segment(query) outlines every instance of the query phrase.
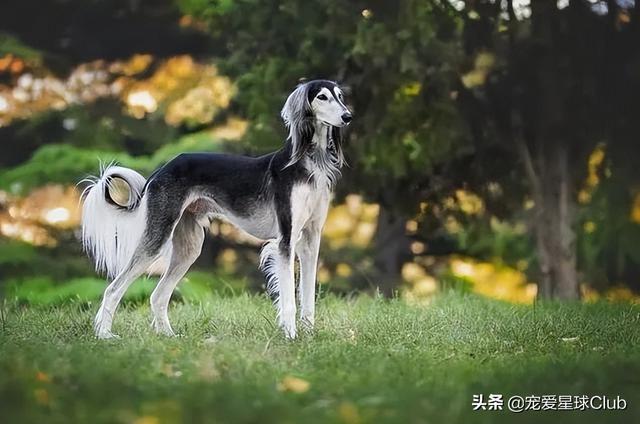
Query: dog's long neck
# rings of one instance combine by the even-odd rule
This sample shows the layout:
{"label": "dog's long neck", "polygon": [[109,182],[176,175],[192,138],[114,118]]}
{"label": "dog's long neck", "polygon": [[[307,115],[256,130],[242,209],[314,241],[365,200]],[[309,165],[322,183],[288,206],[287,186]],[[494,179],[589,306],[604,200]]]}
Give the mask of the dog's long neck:
{"label": "dog's long neck", "polygon": [[314,131],[311,142],[311,147],[307,155],[307,166],[317,184],[326,184],[331,188],[335,185],[341,174],[341,170],[343,160],[339,144],[339,140],[332,139],[332,127],[320,122],[316,122],[314,126]]}
{"label": "dog's long neck", "polygon": [[329,139],[331,135],[331,127],[320,122],[316,122],[314,126],[314,133],[312,139],[312,143],[317,149],[322,150],[326,150],[329,145]]}

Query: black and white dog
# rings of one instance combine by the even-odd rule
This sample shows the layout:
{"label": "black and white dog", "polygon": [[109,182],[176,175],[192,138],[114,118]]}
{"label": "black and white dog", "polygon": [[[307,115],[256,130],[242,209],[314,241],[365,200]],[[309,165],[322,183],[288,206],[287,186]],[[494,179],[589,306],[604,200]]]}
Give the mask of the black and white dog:
{"label": "black and white dog", "polygon": [[[106,289],[94,323],[96,336],[101,339],[115,337],[111,330],[114,313],[126,290],[135,279],[160,260],[168,264],[151,297],[154,331],[166,335],[174,335],[168,317],[168,304],[173,291],[200,253],[204,238],[204,230],[216,216],[224,218],[251,235],[266,241],[261,254],[261,266],[267,276],[267,288],[276,298],[279,324],[288,338],[296,338],[295,257],[299,259],[300,282],[299,287],[300,319],[304,326],[311,328],[314,323],[316,274],[321,232],[326,216],[332,190],[344,161],[340,131],[353,119],[344,101],[342,91],[335,82],[316,80],[299,85],[288,97],[281,113],[289,132],[285,146],[278,151],[256,158],[214,153],[195,153],[181,154],[154,172],[147,180],[134,170],[117,166],[107,166],[84,192],[82,234],[84,247],[95,260],[97,270],[106,272],[113,280]],[[117,199],[116,193],[127,188],[128,199]]]}

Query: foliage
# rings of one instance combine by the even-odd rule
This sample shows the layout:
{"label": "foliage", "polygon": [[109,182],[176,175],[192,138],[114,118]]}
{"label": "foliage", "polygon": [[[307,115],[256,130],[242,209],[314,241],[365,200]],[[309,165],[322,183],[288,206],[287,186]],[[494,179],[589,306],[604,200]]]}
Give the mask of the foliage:
{"label": "foliage", "polygon": [[[5,282],[4,297],[11,302],[15,302],[22,305],[39,306],[53,306],[73,303],[78,304],[95,304],[101,299],[106,284],[103,279],[94,277],[76,278],[61,284],[49,278],[41,276],[22,279],[14,279]],[[230,295],[245,288],[243,282],[228,276],[194,271],[187,274],[173,295],[173,299],[191,302],[205,302],[210,301],[212,295]],[[137,280],[127,292],[124,298],[124,303],[146,303],[157,283],[157,278],[144,277]]]}
{"label": "foliage", "polygon": [[432,2],[405,2],[392,6],[384,2],[343,2],[328,0],[317,2],[290,0],[283,2],[230,1],[218,3],[191,1],[180,2],[184,12],[193,14],[208,22],[213,35],[228,45],[228,56],[222,62],[223,69],[236,77],[239,88],[238,101],[252,122],[249,143],[276,147],[282,143],[282,125],[274,111],[280,108],[283,98],[300,78],[326,77],[339,80],[351,88],[350,99],[357,114],[349,144],[353,165],[368,183],[363,186],[376,201],[382,189],[392,184],[401,191],[394,197],[407,199],[419,182],[404,187],[393,183],[393,179],[422,181],[438,164],[469,152],[464,126],[459,120],[452,97],[456,88],[455,63],[458,59],[452,17]]}
{"label": "foliage", "polygon": [[34,62],[40,62],[42,59],[42,53],[39,51],[25,44],[15,37],[5,33],[0,33],[0,55],[15,55],[27,60]]}
{"label": "foliage", "polygon": [[[513,152],[519,159],[520,179],[527,182],[526,192],[534,205],[526,216],[529,228],[535,236],[538,272],[534,274],[543,295],[558,294],[577,296],[578,280],[613,280],[625,274],[623,269],[637,269],[640,264],[627,240],[638,232],[638,225],[630,220],[630,204],[638,185],[637,167],[629,166],[628,155],[636,155],[637,122],[633,118],[637,113],[638,74],[626,70],[637,69],[640,51],[634,41],[638,36],[637,11],[630,3],[607,1],[607,10],[598,10],[591,2],[575,0],[562,7],[552,2],[531,2],[526,17],[517,13],[515,2],[478,2],[464,8],[474,12],[464,19],[463,41],[468,57],[468,71],[462,79],[465,88],[461,93],[461,107],[478,143],[499,141],[500,149]],[[608,223],[595,234],[592,227],[605,216]],[[621,227],[629,231],[616,241],[608,233],[621,235]],[[579,278],[576,273],[576,261],[587,276]],[[598,193],[590,203],[591,193],[599,183]],[[576,233],[581,245],[576,251]],[[606,152],[606,166],[600,166]]]}
{"label": "foliage", "polygon": [[606,180],[601,183],[592,195],[588,205],[582,209],[578,217],[578,224],[582,229],[578,242],[581,262],[581,268],[584,272],[584,278],[597,288],[602,289],[607,286],[612,286],[623,281],[635,287],[639,277],[640,253],[636,247],[640,234],[640,222],[634,214],[637,193],[635,187],[630,190],[626,183],[616,178],[616,181]]}
{"label": "foliage", "polygon": [[93,268],[85,255],[81,254],[79,245],[75,239],[70,243],[68,239],[62,238],[60,243],[55,247],[44,248],[18,241],[5,239],[0,240],[0,274],[3,278],[0,282],[0,293],[4,295],[4,290],[10,281],[42,277],[56,281],[64,281],[82,276],[93,275]]}
{"label": "foliage", "polygon": [[19,166],[0,172],[0,187],[10,191],[15,194],[23,194],[36,187],[52,183],[68,183],[96,173],[100,164],[107,164],[113,161],[134,169],[144,174],[148,175],[157,167],[182,152],[195,151],[210,151],[220,149],[221,141],[214,140],[206,133],[184,136],[175,143],[165,145],[155,151],[152,155],[134,157],[124,152],[108,151],[75,147],[69,144],[53,144],[45,146],[36,151],[31,159]]}
{"label": "foliage", "polygon": [[32,262],[37,255],[36,248],[30,244],[13,242],[8,242],[3,240],[0,244],[0,265],[6,266],[7,265],[13,265],[24,266]]}
{"label": "foliage", "polygon": [[412,307],[399,300],[389,302],[364,296],[350,301],[329,296],[319,301],[317,329],[313,337],[304,335],[294,343],[284,340],[275,326],[271,302],[263,296],[213,297],[207,304],[179,304],[169,311],[182,337],[172,340],[151,335],[149,306],[121,308],[114,329],[124,337],[111,343],[93,339],[90,327],[96,304],[87,309],[74,301],[59,307],[23,308],[5,303],[0,320],[0,409],[8,422],[101,423],[120,421],[144,423],[221,422],[395,423],[400,422],[513,422],[510,412],[472,411],[471,404],[473,394],[579,394],[620,396],[628,401],[626,411],[535,412],[517,415],[523,422],[539,422],[542,413],[548,422],[576,423],[633,422],[640,416],[638,384],[630,377],[640,372],[640,327],[638,307],[621,304],[538,303],[535,307],[511,305],[467,295],[450,295],[438,298],[428,307]]}
{"label": "foliage", "polygon": [[[441,263],[444,256],[459,254],[526,270],[530,279],[540,282],[542,264],[536,230],[541,210],[555,210],[560,201],[543,203],[525,166],[527,150],[538,172],[551,169],[557,148],[565,148],[570,193],[568,231],[548,231],[552,234],[576,233],[577,259],[579,278],[604,291],[622,282],[638,289],[640,261],[634,247],[640,226],[632,214],[638,199],[638,170],[628,158],[637,156],[636,127],[638,81],[638,9],[629,2],[607,2],[607,10],[586,0],[559,3],[480,0],[472,2],[428,1],[357,1],[155,0],[151,2],[39,2],[37,17],[28,8],[37,2],[9,0],[4,6],[13,12],[0,15],[0,138],[5,140],[0,162],[0,189],[9,192],[8,203],[2,200],[2,220],[8,223],[12,200],[48,183],[72,184],[97,170],[98,160],[116,160],[147,174],[178,152],[200,150],[258,154],[281,146],[286,133],[277,112],[299,78],[331,77],[347,87],[355,115],[347,145],[349,163],[338,189],[337,202],[355,192],[380,209],[374,220],[352,225],[354,232],[365,227],[367,236],[356,245],[339,246],[329,227],[321,276],[340,292],[393,285],[383,293],[394,293],[403,265],[420,260]],[[236,114],[249,119],[250,130],[239,142],[225,143],[212,130]],[[16,253],[9,252],[2,273],[24,278],[18,261],[37,263],[52,251],[38,250],[36,255],[16,246]],[[85,276],[87,268],[76,263],[66,271],[53,263],[78,260],[59,256],[49,262],[57,280]],[[556,192],[551,173],[547,171],[546,195]],[[54,29],[42,24],[40,14],[59,23]],[[428,269],[428,274],[447,279],[438,269]]]}

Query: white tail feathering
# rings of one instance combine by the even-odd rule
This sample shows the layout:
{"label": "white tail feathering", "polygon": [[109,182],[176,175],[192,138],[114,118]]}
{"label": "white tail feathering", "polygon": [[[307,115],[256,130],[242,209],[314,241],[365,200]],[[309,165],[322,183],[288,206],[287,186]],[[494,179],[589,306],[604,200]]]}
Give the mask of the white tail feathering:
{"label": "white tail feathering", "polygon": [[[144,177],[135,171],[124,167],[110,165],[102,171],[100,177],[93,179],[93,183],[85,189],[83,195],[82,218],[82,241],[84,249],[94,258],[96,270],[100,272],[105,272],[109,278],[113,278],[121,272],[128,263],[134,253],[145,228],[146,204],[145,198],[141,198],[146,181]],[[115,178],[122,180],[128,185],[129,193],[127,204],[121,205],[110,203],[107,199],[109,187]]]}
{"label": "white tail feathering", "polygon": [[277,306],[279,303],[279,288],[276,270],[276,263],[278,256],[278,250],[279,240],[277,239],[273,239],[264,244],[261,251],[259,267],[266,277],[266,290],[268,294]]}

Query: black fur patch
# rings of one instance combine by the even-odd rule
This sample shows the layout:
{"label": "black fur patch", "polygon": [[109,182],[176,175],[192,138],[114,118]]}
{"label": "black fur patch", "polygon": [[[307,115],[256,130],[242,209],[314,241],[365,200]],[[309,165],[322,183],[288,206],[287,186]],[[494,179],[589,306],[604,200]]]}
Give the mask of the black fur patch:
{"label": "black fur patch", "polygon": [[339,86],[336,83],[328,80],[316,80],[308,83],[309,87],[308,92],[308,102],[312,102],[322,88],[327,88],[335,98],[334,92],[334,88]]}

